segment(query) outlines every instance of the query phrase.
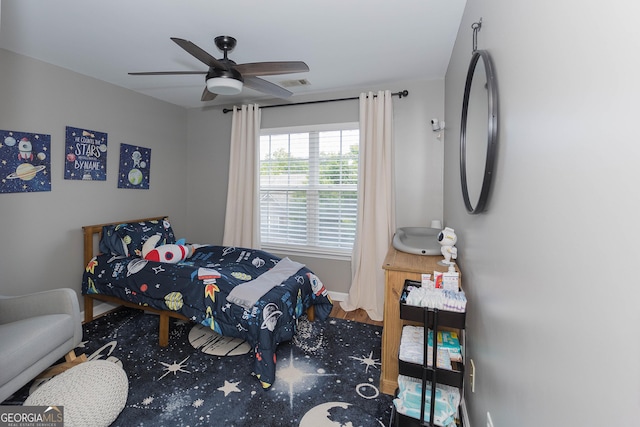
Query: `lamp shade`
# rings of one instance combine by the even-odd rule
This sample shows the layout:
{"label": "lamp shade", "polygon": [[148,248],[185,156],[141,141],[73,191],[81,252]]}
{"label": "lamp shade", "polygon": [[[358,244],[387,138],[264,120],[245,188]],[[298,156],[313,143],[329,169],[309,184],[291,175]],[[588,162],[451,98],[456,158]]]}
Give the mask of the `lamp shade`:
{"label": "lamp shade", "polygon": [[234,95],[240,93],[242,89],[243,85],[242,81],[227,77],[213,77],[206,80],[207,91],[217,94],[224,95]]}

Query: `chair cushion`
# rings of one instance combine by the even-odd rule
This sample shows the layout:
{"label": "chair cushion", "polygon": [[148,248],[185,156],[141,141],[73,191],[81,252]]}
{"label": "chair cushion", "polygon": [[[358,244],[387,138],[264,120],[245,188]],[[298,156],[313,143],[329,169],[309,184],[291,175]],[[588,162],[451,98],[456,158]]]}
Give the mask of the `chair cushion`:
{"label": "chair cushion", "polygon": [[83,362],[54,377],[34,391],[24,402],[24,406],[64,406],[64,427],[105,427],[112,424],[125,406],[128,394],[128,379],[126,373],[118,364],[103,360]]}
{"label": "chair cushion", "polygon": [[0,360],[3,361],[3,366],[0,370],[0,384],[5,384],[67,341],[73,338],[74,328],[72,316],[65,314],[54,314],[34,317],[4,324],[0,324]]}

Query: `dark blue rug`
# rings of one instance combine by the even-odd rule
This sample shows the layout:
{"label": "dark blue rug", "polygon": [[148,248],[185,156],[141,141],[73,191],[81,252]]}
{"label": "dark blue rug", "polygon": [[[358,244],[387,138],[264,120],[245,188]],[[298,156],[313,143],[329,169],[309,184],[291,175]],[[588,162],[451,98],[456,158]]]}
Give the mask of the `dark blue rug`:
{"label": "dark blue rug", "polygon": [[[158,317],[136,310],[124,309],[103,316],[84,326],[84,341],[75,353],[84,353],[91,359],[105,359],[121,363],[129,378],[129,393],[126,405],[113,426],[225,426],[297,426],[301,427],[344,426],[389,426],[393,397],[379,393],[382,327],[331,318],[326,321],[309,322],[300,318],[297,334],[293,341],[278,346],[276,381],[270,390],[263,390],[259,382],[252,374],[253,352],[235,356],[213,356],[194,348],[187,337],[195,324],[172,320],[169,346],[161,349],[157,343]],[[25,387],[11,399],[14,404],[25,400],[30,387]]]}

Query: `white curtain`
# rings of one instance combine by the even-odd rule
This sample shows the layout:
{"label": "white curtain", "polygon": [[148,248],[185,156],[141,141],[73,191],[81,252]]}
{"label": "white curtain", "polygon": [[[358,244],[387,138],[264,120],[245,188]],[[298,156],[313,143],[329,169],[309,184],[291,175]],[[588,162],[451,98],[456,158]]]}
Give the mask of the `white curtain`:
{"label": "white curtain", "polygon": [[261,111],[258,105],[244,105],[240,108],[234,107],[233,109],[228,189],[224,233],[223,238],[223,245],[253,248],[260,248],[259,190],[259,146]]}
{"label": "white curtain", "polygon": [[373,93],[360,94],[360,135],[357,228],[352,260],[352,282],[348,298],[340,304],[344,310],[351,311],[360,308],[364,309],[372,320],[381,321],[383,317],[384,301],[384,274],[382,265],[388,251],[395,229],[394,157],[393,136],[393,119],[392,96],[390,91],[379,91],[375,97]]}

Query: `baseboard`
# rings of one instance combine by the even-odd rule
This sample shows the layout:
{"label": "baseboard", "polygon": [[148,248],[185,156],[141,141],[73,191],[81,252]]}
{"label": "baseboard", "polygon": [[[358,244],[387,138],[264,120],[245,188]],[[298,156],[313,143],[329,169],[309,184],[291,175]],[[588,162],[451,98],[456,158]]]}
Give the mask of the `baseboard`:
{"label": "baseboard", "polygon": [[344,301],[347,299],[348,295],[347,293],[329,291],[328,293],[332,301],[338,301],[336,302]]}
{"label": "baseboard", "polygon": [[461,414],[463,423],[463,427],[471,427],[468,416],[466,405],[464,398],[462,398],[461,405]]}
{"label": "baseboard", "polygon": [[[110,303],[104,302],[102,302],[98,304],[94,304],[94,307],[93,312],[94,318],[100,315],[119,307],[119,305],[115,305]],[[81,315],[81,319],[84,319],[84,310],[79,314]]]}

